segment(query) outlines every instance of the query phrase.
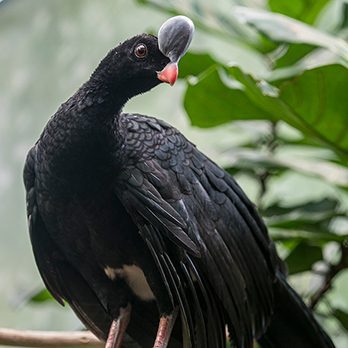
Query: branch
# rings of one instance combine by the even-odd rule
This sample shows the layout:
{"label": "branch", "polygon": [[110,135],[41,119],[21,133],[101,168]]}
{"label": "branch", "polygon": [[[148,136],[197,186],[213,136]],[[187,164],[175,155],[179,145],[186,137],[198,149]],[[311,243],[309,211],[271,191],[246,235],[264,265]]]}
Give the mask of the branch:
{"label": "branch", "polygon": [[91,332],[87,331],[63,332],[55,332],[20,330],[0,328],[0,345],[23,347],[104,347],[104,343],[97,339]]}
{"label": "branch", "polygon": [[323,284],[311,297],[309,305],[310,309],[315,309],[316,306],[321,299],[326,293],[326,292],[332,288],[332,283],[337,274],[348,267],[348,244],[345,240],[340,246],[341,250],[341,256],[339,261],[336,265],[331,264],[328,270],[324,276]]}
{"label": "branch", "polygon": [[[257,196],[256,200],[257,206],[258,206],[260,211],[262,211],[263,203],[263,198],[267,191],[268,187],[268,182],[269,180],[273,175],[272,171],[267,168],[265,168],[262,172],[257,175],[257,179],[258,179],[260,185],[260,189]],[[274,155],[279,144],[278,141],[277,122],[272,122],[271,124],[271,128],[270,133],[267,138],[267,140],[265,144],[266,146],[266,150],[269,155],[274,156]]]}

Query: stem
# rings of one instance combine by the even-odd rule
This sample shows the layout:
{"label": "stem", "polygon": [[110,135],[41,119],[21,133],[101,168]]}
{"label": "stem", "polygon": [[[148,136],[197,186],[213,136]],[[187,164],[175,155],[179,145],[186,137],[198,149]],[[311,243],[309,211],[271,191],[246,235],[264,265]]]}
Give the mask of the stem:
{"label": "stem", "polygon": [[[261,210],[262,208],[262,200],[264,196],[267,191],[268,185],[268,179],[272,176],[272,172],[270,170],[266,169],[265,169],[257,176],[260,186],[260,188],[257,199],[257,205]],[[266,149],[269,155],[274,155],[278,145],[277,138],[277,123],[272,121],[271,126],[271,130],[270,137],[268,140],[266,144]]]}
{"label": "stem", "polygon": [[323,285],[312,295],[310,300],[309,307],[314,310],[319,302],[323,297],[332,287],[332,283],[337,274],[348,267],[348,243],[344,242],[340,245],[341,251],[341,255],[340,259],[338,263],[334,265],[330,264],[329,268],[324,277]]}
{"label": "stem", "polygon": [[0,328],[0,346],[33,347],[103,347],[104,343],[97,339],[91,332],[87,331],[65,332],[54,332],[23,330]]}

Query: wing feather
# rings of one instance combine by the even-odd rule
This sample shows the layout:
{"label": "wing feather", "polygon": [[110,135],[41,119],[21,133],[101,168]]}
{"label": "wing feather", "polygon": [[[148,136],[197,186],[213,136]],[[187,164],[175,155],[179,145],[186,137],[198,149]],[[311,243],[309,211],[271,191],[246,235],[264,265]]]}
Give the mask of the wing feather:
{"label": "wing feather", "polygon": [[27,195],[27,211],[30,237],[34,255],[41,276],[47,288],[55,299],[62,305],[67,301],[84,324],[98,337],[102,339],[106,338],[112,319],[106,311],[95,294],[84,279],[66,259],[59,249],[51,239],[39,212],[36,201],[35,182],[35,146],[28,154],[24,171],[24,179]]}
{"label": "wing feather", "polygon": [[[200,152],[175,129],[154,119],[136,115],[125,115],[124,122],[131,118],[133,123],[138,122],[142,124],[141,130],[152,135],[147,137],[153,141],[145,143],[129,141],[127,162],[123,164],[115,183],[115,192],[140,230],[145,225],[151,225],[153,230],[147,230],[147,239],[153,234],[162,239],[160,243],[152,244],[152,255],[160,253],[158,264],[165,269],[166,278],[175,293],[174,300],[179,302],[190,331],[194,329],[206,333],[206,338],[202,339],[201,344],[211,346],[211,336],[215,347],[224,347],[224,325],[229,324],[233,343],[238,347],[251,347],[254,337],[258,336],[265,330],[272,312],[273,304],[273,290],[272,285],[277,264],[273,245],[268,236],[266,228],[252,204],[230,175],[220,168]],[[214,318],[216,325],[208,317],[208,313]],[[126,133],[126,137],[133,138],[133,133]],[[186,300],[192,298],[187,308]],[[203,312],[197,307],[206,308]],[[207,333],[212,328],[212,334]]]}

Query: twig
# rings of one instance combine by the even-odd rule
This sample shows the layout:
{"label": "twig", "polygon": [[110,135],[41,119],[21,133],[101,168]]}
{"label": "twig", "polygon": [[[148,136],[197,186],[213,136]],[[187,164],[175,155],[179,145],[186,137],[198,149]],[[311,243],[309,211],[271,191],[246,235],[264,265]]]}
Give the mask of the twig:
{"label": "twig", "polygon": [[312,309],[314,309],[321,299],[332,286],[332,282],[334,278],[340,272],[348,267],[348,243],[344,242],[340,245],[341,251],[341,255],[340,259],[338,263],[334,265],[330,264],[329,268],[324,277],[323,285],[312,295],[310,300],[309,307]]}
{"label": "twig", "polygon": [[51,332],[43,331],[19,330],[0,328],[0,345],[23,347],[103,347],[104,343],[97,339],[91,332],[87,331],[60,332],[50,331]]}
{"label": "twig", "polygon": [[[268,187],[268,182],[269,180],[272,176],[272,172],[268,169],[263,169],[257,176],[258,181],[260,185],[260,189],[256,200],[258,208],[262,210],[263,197],[267,191]],[[266,142],[266,151],[267,151],[269,155],[273,156],[278,146],[279,145],[277,140],[278,136],[277,131],[277,123],[272,121],[271,126],[271,131]]]}

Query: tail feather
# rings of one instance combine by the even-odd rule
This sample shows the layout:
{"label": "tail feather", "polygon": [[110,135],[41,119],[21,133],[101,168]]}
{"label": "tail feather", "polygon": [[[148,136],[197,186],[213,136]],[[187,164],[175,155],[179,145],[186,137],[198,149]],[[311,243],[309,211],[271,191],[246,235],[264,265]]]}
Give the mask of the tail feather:
{"label": "tail feather", "polygon": [[333,343],[329,337],[320,326],[312,313],[299,296],[287,283],[283,276],[279,276],[277,283],[275,285],[275,303],[276,305],[272,320],[266,332],[258,341],[262,348],[335,348]]}

